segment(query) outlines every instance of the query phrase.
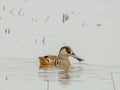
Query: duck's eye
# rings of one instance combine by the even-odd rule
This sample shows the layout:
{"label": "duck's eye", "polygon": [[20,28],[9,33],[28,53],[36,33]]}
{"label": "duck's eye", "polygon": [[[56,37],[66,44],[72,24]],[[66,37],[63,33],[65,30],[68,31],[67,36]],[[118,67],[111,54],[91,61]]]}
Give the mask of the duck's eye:
{"label": "duck's eye", "polygon": [[66,51],[69,55],[71,52],[72,51],[68,48],[66,48]]}

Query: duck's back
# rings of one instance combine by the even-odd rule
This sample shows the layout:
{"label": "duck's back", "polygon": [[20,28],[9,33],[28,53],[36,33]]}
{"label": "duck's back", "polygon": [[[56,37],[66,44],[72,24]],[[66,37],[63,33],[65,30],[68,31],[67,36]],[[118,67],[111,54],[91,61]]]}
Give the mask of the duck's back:
{"label": "duck's back", "polygon": [[70,65],[69,60],[66,60],[61,58],[57,56],[51,55],[47,55],[49,56],[39,57],[40,63],[42,65]]}

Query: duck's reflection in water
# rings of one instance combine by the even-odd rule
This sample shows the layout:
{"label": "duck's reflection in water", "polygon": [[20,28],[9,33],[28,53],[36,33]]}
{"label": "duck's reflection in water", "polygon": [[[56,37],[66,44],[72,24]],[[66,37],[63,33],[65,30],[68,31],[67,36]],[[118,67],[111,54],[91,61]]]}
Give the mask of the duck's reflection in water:
{"label": "duck's reflection in water", "polygon": [[53,69],[57,69],[67,71],[69,70],[70,66],[60,65],[41,65],[40,64],[39,69],[51,69],[49,68]]}
{"label": "duck's reflection in water", "polygon": [[60,84],[65,85],[69,85],[71,80],[71,79],[69,71],[60,71],[59,74],[59,80]]}
{"label": "duck's reflection in water", "polygon": [[51,65],[43,65],[45,66],[41,65],[39,67],[39,76],[42,80],[46,80],[49,81],[47,80],[52,81],[58,81],[61,83],[59,84],[65,85],[69,85],[72,80],[71,76],[72,77],[75,77],[71,75],[77,71],[75,69],[75,71],[70,69],[72,69],[70,66],[56,65],[57,66],[53,65],[55,66]]}

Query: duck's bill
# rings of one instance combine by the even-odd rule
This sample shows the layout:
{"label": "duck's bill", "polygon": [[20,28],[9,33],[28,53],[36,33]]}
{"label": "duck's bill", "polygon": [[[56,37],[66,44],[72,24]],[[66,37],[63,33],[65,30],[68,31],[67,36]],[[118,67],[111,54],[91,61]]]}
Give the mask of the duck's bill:
{"label": "duck's bill", "polygon": [[76,55],[75,54],[74,52],[71,56],[79,61],[84,61],[84,60],[80,58]]}

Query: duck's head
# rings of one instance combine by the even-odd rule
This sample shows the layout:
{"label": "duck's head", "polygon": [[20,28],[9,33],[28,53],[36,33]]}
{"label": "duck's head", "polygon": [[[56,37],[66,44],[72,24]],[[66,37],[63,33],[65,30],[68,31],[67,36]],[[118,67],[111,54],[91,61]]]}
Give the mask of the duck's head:
{"label": "duck's head", "polygon": [[83,59],[79,58],[73,51],[71,48],[72,47],[67,46],[63,46],[60,50],[59,52],[59,56],[66,57],[72,56],[73,57],[79,61],[83,61]]}

